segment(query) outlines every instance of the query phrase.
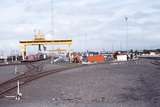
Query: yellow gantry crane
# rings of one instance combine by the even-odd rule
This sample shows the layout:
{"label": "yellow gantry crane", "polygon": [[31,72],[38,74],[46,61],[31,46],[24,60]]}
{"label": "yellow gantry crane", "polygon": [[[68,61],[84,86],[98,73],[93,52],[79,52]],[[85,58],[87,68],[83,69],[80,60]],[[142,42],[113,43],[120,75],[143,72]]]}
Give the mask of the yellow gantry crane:
{"label": "yellow gantry crane", "polygon": [[33,46],[37,45],[39,47],[39,51],[41,51],[41,46],[52,45],[65,45],[69,46],[69,49],[72,44],[72,40],[70,39],[61,39],[57,40],[59,39],[55,40],[49,40],[45,39],[45,38],[44,34],[39,31],[36,35],[35,33],[35,38],[33,40],[21,41],[19,42],[20,44],[21,51],[23,59],[25,58],[27,51],[27,46]]}

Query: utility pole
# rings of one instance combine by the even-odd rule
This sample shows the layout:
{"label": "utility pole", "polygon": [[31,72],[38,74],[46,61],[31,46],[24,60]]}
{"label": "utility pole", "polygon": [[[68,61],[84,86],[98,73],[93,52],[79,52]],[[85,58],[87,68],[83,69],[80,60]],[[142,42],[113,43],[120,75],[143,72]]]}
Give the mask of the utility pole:
{"label": "utility pole", "polygon": [[114,44],[112,42],[112,50],[111,48],[113,54],[114,50]]}
{"label": "utility pole", "polygon": [[120,51],[122,51],[122,47],[121,40],[119,45],[120,45],[119,49],[120,47]]}
{"label": "utility pole", "polygon": [[84,42],[83,40],[84,47],[83,48],[85,52],[87,49],[86,45],[87,46],[88,45],[87,42],[87,33],[85,31],[84,38]]}

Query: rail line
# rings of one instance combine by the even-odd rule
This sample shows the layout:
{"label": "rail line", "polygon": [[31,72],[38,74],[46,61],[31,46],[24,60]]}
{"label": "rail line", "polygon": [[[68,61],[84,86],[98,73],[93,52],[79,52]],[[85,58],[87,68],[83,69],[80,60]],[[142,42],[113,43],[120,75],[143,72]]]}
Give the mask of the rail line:
{"label": "rail line", "polygon": [[157,61],[152,61],[151,64],[155,65],[160,66],[160,61],[155,60]]}
{"label": "rail line", "polygon": [[[25,84],[30,82],[32,81],[48,75],[57,73],[67,70],[76,68],[84,66],[85,65],[76,65],[72,66],[68,66],[63,68],[48,70],[49,71],[43,71],[41,68],[37,73],[37,70],[33,69],[30,70],[35,70],[31,73],[32,72],[27,72],[16,77],[0,84],[0,98],[4,98],[8,93],[9,92],[16,88],[17,88],[17,84],[16,84],[19,79],[20,83],[20,86],[25,85]],[[42,66],[41,63],[38,67]],[[36,67],[37,69],[37,66],[33,66],[33,68]]]}

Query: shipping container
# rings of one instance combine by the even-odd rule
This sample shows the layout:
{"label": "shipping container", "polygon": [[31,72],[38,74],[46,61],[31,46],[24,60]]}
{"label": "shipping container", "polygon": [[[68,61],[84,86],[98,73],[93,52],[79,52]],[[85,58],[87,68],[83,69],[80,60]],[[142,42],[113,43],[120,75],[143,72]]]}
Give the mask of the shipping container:
{"label": "shipping container", "polygon": [[105,57],[102,55],[95,55],[93,56],[88,56],[87,58],[88,62],[95,63],[104,63],[105,61]]}

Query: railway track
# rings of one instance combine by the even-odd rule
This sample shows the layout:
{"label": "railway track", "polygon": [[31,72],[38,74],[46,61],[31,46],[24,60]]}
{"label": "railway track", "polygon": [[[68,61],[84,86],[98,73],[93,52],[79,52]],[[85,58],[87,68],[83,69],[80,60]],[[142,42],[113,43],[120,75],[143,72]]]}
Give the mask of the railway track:
{"label": "railway track", "polygon": [[121,64],[134,65],[136,64],[137,65],[143,64],[144,63],[143,60],[130,60],[128,61],[111,61],[106,63],[111,64]]}
{"label": "railway track", "polygon": [[44,62],[41,62],[37,64],[32,63],[28,63],[24,65],[27,67],[29,73],[30,70],[31,71],[40,71],[38,72],[42,71],[45,64]]}
{"label": "railway track", "polygon": [[158,60],[142,59],[137,59],[139,60],[135,60],[123,61],[111,61],[106,63],[111,64],[121,64],[134,65],[136,64],[137,65],[149,64],[153,64],[154,65],[160,66],[160,61]]}
{"label": "railway track", "polygon": [[157,61],[152,61],[151,64],[155,65],[160,66],[160,61],[155,60]]}
{"label": "railway track", "polygon": [[[67,70],[76,68],[84,66],[85,65],[77,65],[71,66],[67,66],[63,68],[49,70],[47,71],[43,71],[43,68],[42,70],[43,66],[41,69],[40,67],[45,65],[41,64],[40,64],[37,66],[31,64],[31,65],[26,64],[28,65],[25,65],[29,68],[30,72],[25,72],[25,73],[18,76],[14,78],[0,84],[0,98],[4,98],[9,92],[16,88],[17,88],[17,83],[18,79],[20,82],[20,86],[25,85],[25,84],[37,79],[38,79],[45,76],[61,72]],[[32,66],[30,67],[27,66]],[[40,69],[37,69],[38,68]]]}

